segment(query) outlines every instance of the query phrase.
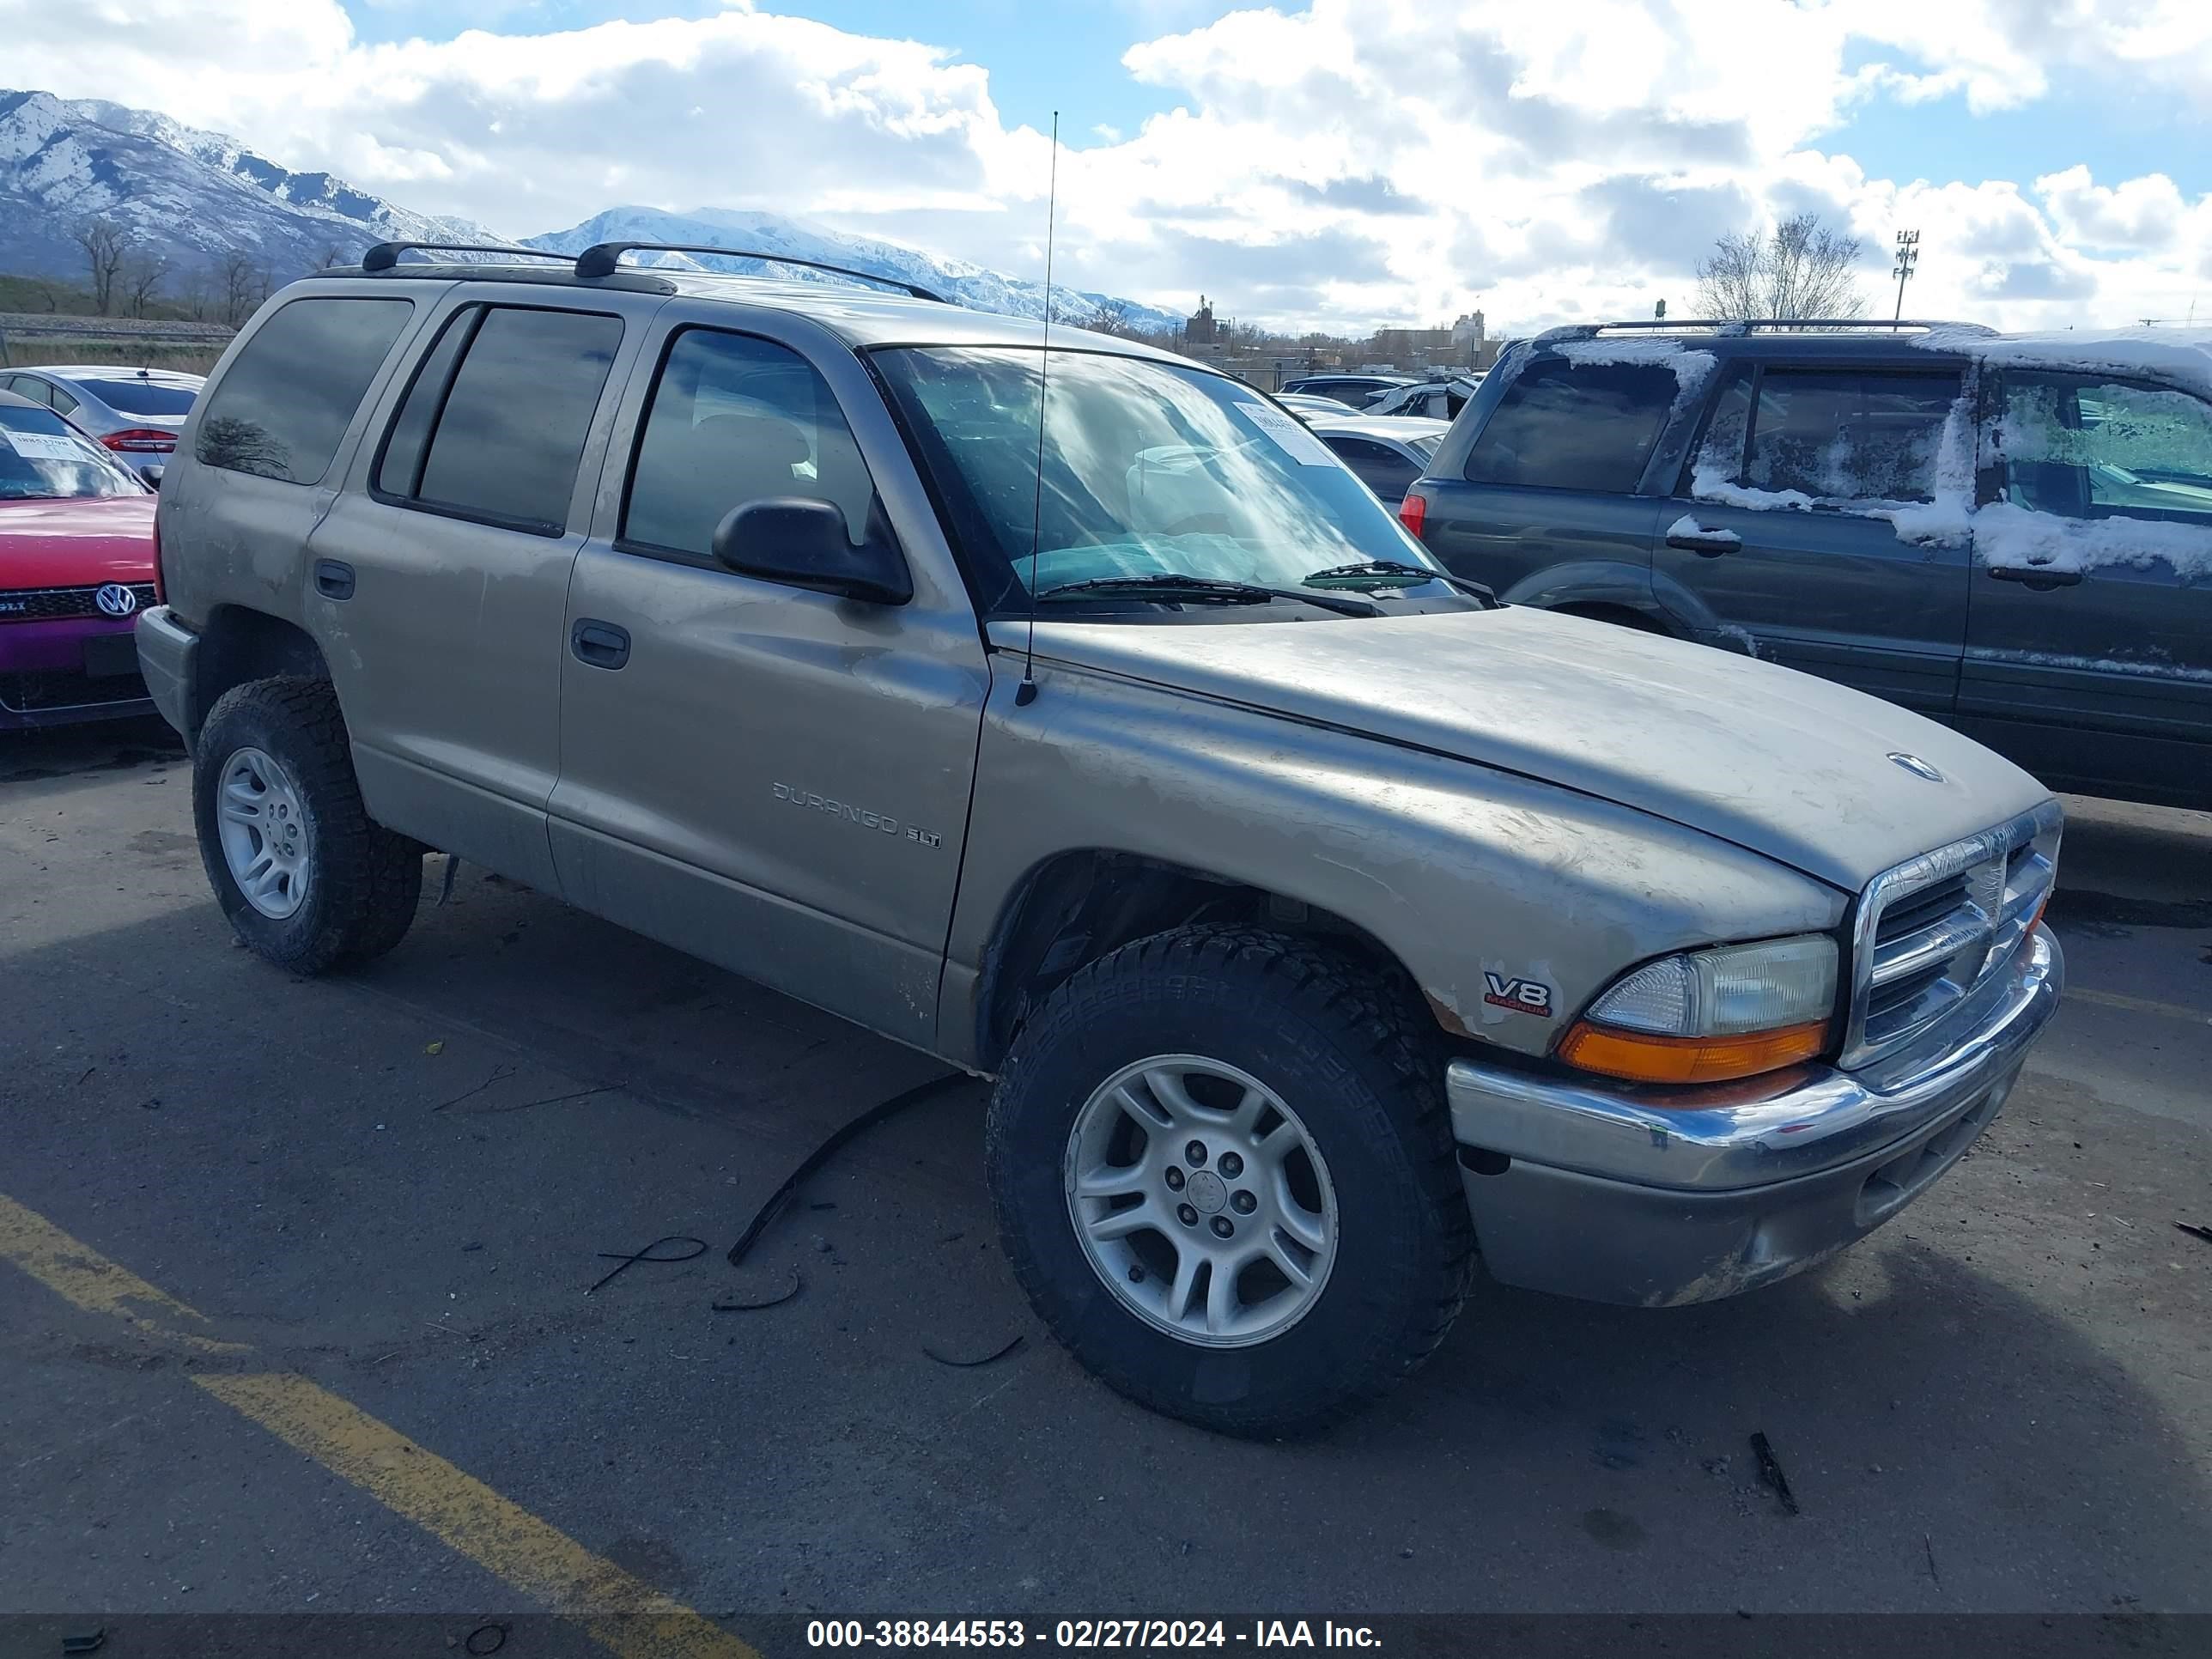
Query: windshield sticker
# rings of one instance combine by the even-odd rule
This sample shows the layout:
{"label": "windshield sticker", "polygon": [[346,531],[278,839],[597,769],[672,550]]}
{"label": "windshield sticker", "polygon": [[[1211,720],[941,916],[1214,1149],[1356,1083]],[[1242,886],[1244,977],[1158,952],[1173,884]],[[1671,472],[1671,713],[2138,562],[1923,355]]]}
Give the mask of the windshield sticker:
{"label": "windshield sticker", "polygon": [[1336,464],[1334,454],[1295,417],[1261,404],[1239,401],[1234,406],[1295,461],[1307,466],[1329,466]]}
{"label": "windshield sticker", "polygon": [[66,435],[29,433],[0,428],[0,447],[10,447],[26,459],[76,462],[81,462],[85,459],[82,450],[76,441]]}

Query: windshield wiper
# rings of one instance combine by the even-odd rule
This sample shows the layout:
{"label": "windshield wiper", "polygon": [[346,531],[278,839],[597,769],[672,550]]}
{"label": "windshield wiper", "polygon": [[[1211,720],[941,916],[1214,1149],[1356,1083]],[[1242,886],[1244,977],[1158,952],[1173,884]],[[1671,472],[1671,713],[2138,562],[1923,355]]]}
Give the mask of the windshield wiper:
{"label": "windshield wiper", "polygon": [[1035,596],[1039,603],[1086,594],[1127,594],[1170,601],[1180,599],[1197,603],[1258,604],[1277,599],[1292,600],[1346,616],[1376,617],[1383,613],[1370,601],[1230,580],[1170,573],[1101,577],[1053,586]]}
{"label": "windshield wiper", "polygon": [[1348,586],[1368,585],[1413,586],[1437,580],[1476,598],[1494,608],[1502,605],[1490,586],[1442,570],[1397,560],[1371,560],[1328,568],[1301,578],[1307,585],[1339,585]]}

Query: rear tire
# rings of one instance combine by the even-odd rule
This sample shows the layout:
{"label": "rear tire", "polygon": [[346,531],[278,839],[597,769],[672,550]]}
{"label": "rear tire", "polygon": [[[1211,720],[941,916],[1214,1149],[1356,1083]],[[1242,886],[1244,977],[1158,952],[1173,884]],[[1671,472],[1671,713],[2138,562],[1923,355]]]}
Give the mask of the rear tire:
{"label": "rear tire", "polygon": [[277,966],[310,975],[373,958],[396,946],[414,920],[422,880],[420,846],[373,822],[364,810],[352,766],[349,738],[333,686],[325,680],[284,678],[251,681],[219,698],[203,726],[194,760],[194,812],[203,862],[216,896],[240,941]]}
{"label": "rear tire", "polygon": [[[1220,1432],[1261,1438],[1307,1434],[1340,1419],[1395,1386],[1436,1347],[1468,1290],[1474,1243],[1443,1098],[1441,1066],[1382,982],[1352,962],[1291,938],[1242,927],[1193,927],[1134,942],[1085,967],[1054,992],[1017,1036],[995,1088],[987,1123],[986,1165],[1006,1251],[1035,1310],[1081,1363],[1111,1387],[1146,1407]],[[1217,1304],[1213,1263],[1228,1263],[1227,1288]],[[1202,1270],[1185,1266],[1192,1253],[1213,1258]]]}

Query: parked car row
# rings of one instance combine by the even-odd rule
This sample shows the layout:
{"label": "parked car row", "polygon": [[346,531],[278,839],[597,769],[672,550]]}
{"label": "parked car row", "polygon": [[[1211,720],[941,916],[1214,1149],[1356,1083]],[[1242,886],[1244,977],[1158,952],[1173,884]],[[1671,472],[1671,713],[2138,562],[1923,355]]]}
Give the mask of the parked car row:
{"label": "parked car row", "polygon": [[1449,568],[1491,584],[1509,601],[1577,613],[1751,654],[1869,692],[1966,732],[2062,790],[2212,809],[2212,334],[2155,330],[2002,338],[1962,325],[1899,331],[1885,325],[1859,331],[1564,329],[1512,349],[1484,384],[1403,501],[1404,521]]}
{"label": "parked car row", "polygon": [[174,449],[177,435],[203,385],[204,377],[173,371],[94,366],[58,366],[0,371],[0,389],[49,406],[142,473],[161,464]]}
{"label": "parked car row", "polygon": [[[1036,325],[914,298],[629,265],[616,246],[557,268],[404,262],[395,247],[283,290],[238,336],[192,418],[159,501],[165,599],[138,623],[139,657],[162,712],[194,747],[194,817],[211,887],[240,941],[292,972],[336,969],[391,951],[416,919],[426,847],[458,855],[995,1080],[981,1148],[1007,1259],[1042,1319],[1089,1369],[1137,1401],[1224,1431],[1269,1437],[1316,1428],[1389,1389],[1435,1349],[1481,1268],[1504,1283],[1656,1307],[1737,1294],[1813,1265],[1891,1218],[1954,1164],[1998,1111],[2058,998],[2063,963],[2041,916],[2059,854],[2059,806],[2035,778],[1938,722],[1779,665],[1511,605],[1437,561],[1315,429],[1232,377],[1126,340],[1054,331],[1049,371]],[[1603,447],[1575,433],[1543,369],[1524,388],[1483,386],[1409,492],[1453,562],[1483,564],[1515,488],[1521,534],[1562,522],[1546,495]],[[1572,413],[1632,429],[1638,466],[1684,387],[1659,398]],[[1537,416],[1503,455],[1479,431],[1504,407]]]}
{"label": "parked car row", "polygon": [[1480,370],[1425,380],[1401,375],[1328,374],[1303,376],[1285,382],[1278,398],[1296,410],[1318,400],[1339,406],[1322,413],[1340,414],[1346,408],[1370,416],[1393,416],[1449,420],[1456,416],[1485,377]]}
{"label": "parked car row", "polygon": [[137,613],[155,598],[155,502],[150,499],[202,384],[202,376],[106,366],[0,369],[0,731],[144,714],[151,711],[131,637]]}

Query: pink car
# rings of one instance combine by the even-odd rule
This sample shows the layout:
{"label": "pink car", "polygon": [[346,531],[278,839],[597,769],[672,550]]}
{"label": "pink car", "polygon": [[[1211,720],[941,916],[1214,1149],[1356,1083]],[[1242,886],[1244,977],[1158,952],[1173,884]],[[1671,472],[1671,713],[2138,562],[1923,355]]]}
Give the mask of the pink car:
{"label": "pink car", "polygon": [[0,731],[147,714],[152,710],[139,672],[133,632],[138,611],[155,598],[155,495],[135,475],[52,410],[10,393],[0,392]]}

